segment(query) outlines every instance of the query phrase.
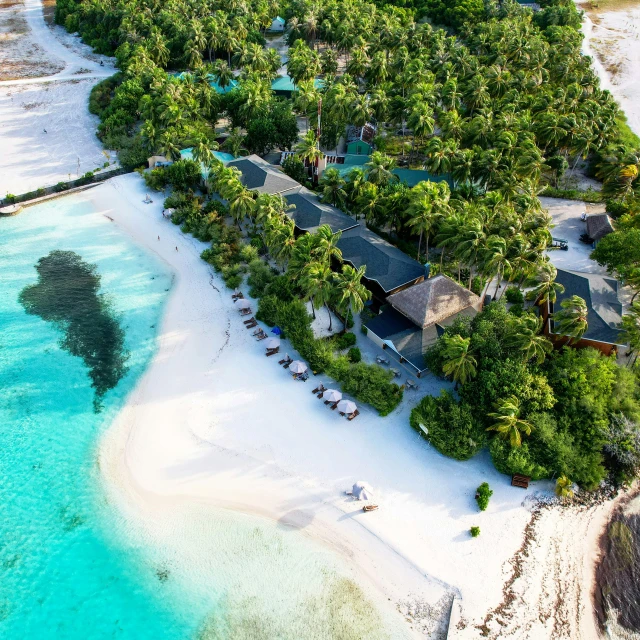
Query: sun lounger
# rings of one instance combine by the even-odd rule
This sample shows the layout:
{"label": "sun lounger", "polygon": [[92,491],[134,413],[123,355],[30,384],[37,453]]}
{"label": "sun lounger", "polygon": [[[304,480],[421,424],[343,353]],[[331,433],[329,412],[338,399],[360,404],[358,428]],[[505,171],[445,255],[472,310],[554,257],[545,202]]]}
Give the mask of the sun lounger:
{"label": "sun lounger", "polygon": [[359,415],[359,411],[357,408],[352,414],[347,417],[348,420],[350,421],[357,417]]}
{"label": "sun lounger", "polygon": [[363,507],[363,511],[366,512],[374,511],[378,509],[379,508],[378,505],[366,505]]}
{"label": "sun lounger", "polygon": [[276,347],[272,349],[267,349],[265,355],[268,357],[272,356],[279,352],[279,347]]}
{"label": "sun lounger", "polygon": [[252,316],[250,319],[243,321],[244,324],[248,324],[248,323],[256,321],[255,319],[256,318]]}
{"label": "sun lounger", "polygon": [[256,337],[258,341],[266,339],[268,336],[267,334],[263,332],[263,333],[257,335]]}
{"label": "sun lounger", "polygon": [[290,359],[284,363],[283,367],[286,369],[288,369],[290,365],[293,361],[294,360]]}
{"label": "sun lounger", "polygon": [[281,359],[278,363],[279,365],[283,365],[283,364],[288,361],[286,360],[288,359],[285,358]]}
{"label": "sun lounger", "polygon": [[264,332],[262,328],[257,329],[252,335],[255,336],[259,335]]}
{"label": "sun lounger", "polygon": [[246,325],[246,328],[249,329],[254,328],[258,326],[258,322],[256,321],[254,321]]}
{"label": "sun lounger", "polygon": [[319,392],[324,393],[326,390],[323,384],[321,384],[313,390],[312,393],[314,393],[314,394]]}
{"label": "sun lounger", "polygon": [[334,402],[336,403],[333,403],[331,407],[330,406],[331,410],[335,410],[337,408],[338,404],[338,402]]}
{"label": "sun lounger", "polygon": [[345,412],[339,412],[341,416],[344,416],[342,417],[346,416]]}
{"label": "sun lounger", "polygon": [[244,297],[242,292],[238,292],[231,295],[233,300],[243,299]]}
{"label": "sun lounger", "polygon": [[329,405],[332,404],[332,401],[326,400],[324,402],[325,405]]}

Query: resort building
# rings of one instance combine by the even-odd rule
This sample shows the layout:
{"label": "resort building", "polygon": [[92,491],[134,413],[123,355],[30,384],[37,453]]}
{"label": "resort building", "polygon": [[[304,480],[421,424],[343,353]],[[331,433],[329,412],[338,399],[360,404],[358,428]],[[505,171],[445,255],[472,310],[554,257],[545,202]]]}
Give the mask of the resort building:
{"label": "resort building", "polygon": [[286,23],[285,19],[277,15],[273,20],[268,30],[270,32],[276,33],[280,33],[284,32]]}
{"label": "resort building", "polygon": [[343,260],[356,268],[366,265],[366,273],[363,282],[372,294],[372,307],[377,309],[384,304],[388,296],[424,280],[425,274],[425,267],[415,260],[362,225],[343,232],[337,244],[342,253]]}
{"label": "resort building", "polygon": [[259,193],[278,194],[284,194],[295,189],[299,189],[301,185],[297,182],[266,161],[254,154],[249,156],[228,162],[227,166],[232,167],[236,167],[241,173],[240,181],[248,189]]}
{"label": "resort building", "polygon": [[358,222],[335,207],[321,202],[317,195],[304,187],[300,187],[298,190],[285,193],[284,197],[287,203],[296,207],[288,211],[287,215],[294,221],[297,235],[307,232],[314,232],[322,225],[328,225],[334,233],[338,231],[344,231],[358,226]]}
{"label": "resort building", "polygon": [[614,231],[613,223],[607,214],[599,214],[595,215],[591,215],[587,217],[586,222],[587,234],[595,246],[603,238]]}
{"label": "resort building", "polygon": [[346,147],[346,154],[370,156],[373,150],[373,139],[376,134],[376,128],[372,123],[367,123],[361,127],[350,126],[347,130]]}
{"label": "resort building", "polygon": [[587,322],[589,327],[581,339],[571,345],[578,348],[593,347],[608,355],[617,351],[618,346],[623,346],[621,335],[622,305],[619,300],[619,282],[615,279],[597,274],[557,269],[556,282],[564,286],[564,293],[558,294],[555,304],[549,302],[540,304],[540,313],[544,320],[544,332],[558,347],[568,343],[568,337],[555,332],[555,328],[552,315],[556,311],[560,310],[562,301],[576,295],[585,300],[588,310]]}
{"label": "resort building", "polygon": [[445,328],[453,323],[460,316],[474,317],[482,308],[482,299],[446,276],[439,275],[403,289],[387,297],[388,307],[379,315],[365,323],[368,337],[380,347],[395,355],[399,362],[408,364],[415,372],[418,377],[425,371],[424,354],[444,332]]}

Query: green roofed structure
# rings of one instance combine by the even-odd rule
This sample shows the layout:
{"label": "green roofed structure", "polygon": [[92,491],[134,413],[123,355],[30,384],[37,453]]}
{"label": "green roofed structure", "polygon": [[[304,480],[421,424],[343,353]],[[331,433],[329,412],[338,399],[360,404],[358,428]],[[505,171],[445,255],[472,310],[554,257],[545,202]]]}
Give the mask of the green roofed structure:
{"label": "green roofed structure", "polygon": [[[271,85],[271,88],[275,95],[283,97],[290,98],[294,92],[298,91],[297,87],[289,76],[279,76],[274,79]],[[317,88],[321,88],[325,85],[322,79],[316,78],[313,85]]]}

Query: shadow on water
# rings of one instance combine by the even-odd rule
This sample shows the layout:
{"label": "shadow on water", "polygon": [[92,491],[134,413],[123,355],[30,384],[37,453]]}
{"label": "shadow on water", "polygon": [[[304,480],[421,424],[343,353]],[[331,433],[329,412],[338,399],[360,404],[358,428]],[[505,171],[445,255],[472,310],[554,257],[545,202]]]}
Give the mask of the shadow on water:
{"label": "shadow on water", "polygon": [[124,346],[125,334],[113,311],[108,297],[99,293],[100,277],[97,272],[97,266],[86,262],[73,251],[53,251],[40,259],[35,267],[38,274],[38,283],[23,288],[19,297],[20,302],[27,312],[55,325],[64,334],[59,345],[73,356],[82,358],[89,370],[91,385],[95,392],[94,411],[99,412],[102,406],[102,399],[107,391],[114,388],[127,371],[126,363],[129,355]]}

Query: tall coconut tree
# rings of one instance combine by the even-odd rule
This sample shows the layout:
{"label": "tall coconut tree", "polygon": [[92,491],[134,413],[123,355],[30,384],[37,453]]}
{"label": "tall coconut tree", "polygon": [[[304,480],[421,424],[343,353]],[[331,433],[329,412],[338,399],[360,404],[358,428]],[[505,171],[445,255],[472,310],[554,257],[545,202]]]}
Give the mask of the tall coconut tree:
{"label": "tall coconut tree", "polygon": [[520,317],[512,316],[509,323],[509,332],[505,340],[505,345],[521,352],[525,361],[535,360],[539,365],[543,362],[546,356],[552,349],[552,344],[545,336],[541,334],[543,323],[542,318],[530,313]]}
{"label": "tall coconut tree", "polygon": [[584,299],[576,295],[561,301],[561,310],[553,313],[553,322],[554,332],[567,337],[567,343],[576,342],[580,340],[588,328],[588,308]]}
{"label": "tall coconut tree", "polygon": [[302,287],[305,292],[305,297],[312,302],[313,313],[315,319],[315,310],[325,306],[329,317],[329,331],[332,331],[332,316],[329,307],[329,303],[333,298],[335,291],[333,283],[332,270],[324,263],[319,261],[315,261],[308,264],[303,271],[301,282]]}
{"label": "tall coconut tree", "polygon": [[494,403],[495,412],[488,413],[488,417],[492,418],[494,422],[487,430],[492,431],[496,431],[502,439],[509,440],[512,447],[520,447],[522,443],[522,434],[530,435],[533,428],[531,423],[519,417],[520,411],[520,403],[517,397],[513,396],[507,398]]}
{"label": "tall coconut tree", "polygon": [[442,367],[443,373],[452,377],[455,382],[463,384],[468,380],[476,376],[477,362],[470,347],[470,338],[464,338],[459,335],[449,335],[445,334],[441,339],[444,345],[443,352],[444,361]]}
{"label": "tall coconut tree", "polygon": [[296,145],[295,150],[298,155],[304,160],[305,160],[311,165],[315,165],[318,160],[322,159],[325,156],[319,148],[318,142],[316,134],[313,130],[308,130],[302,140]]}
{"label": "tall coconut tree", "polygon": [[334,274],[335,286],[338,297],[338,307],[345,312],[345,331],[346,329],[346,319],[350,311],[354,315],[359,313],[363,310],[365,302],[369,300],[372,294],[361,282],[366,272],[366,265],[356,269],[349,265],[344,264],[341,272]]}

